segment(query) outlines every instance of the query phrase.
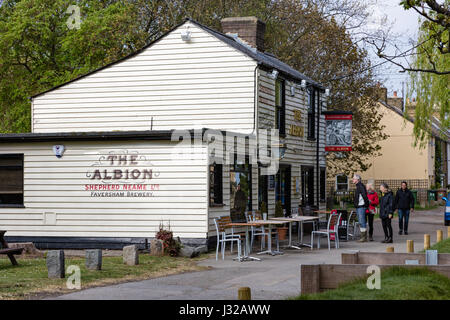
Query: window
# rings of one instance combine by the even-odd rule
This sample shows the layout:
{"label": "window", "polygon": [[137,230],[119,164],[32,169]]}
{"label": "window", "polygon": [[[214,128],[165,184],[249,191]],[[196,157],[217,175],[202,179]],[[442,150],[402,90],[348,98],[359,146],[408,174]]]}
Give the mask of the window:
{"label": "window", "polygon": [[261,174],[261,170],[259,167],[258,186],[258,209],[261,210],[262,201],[263,202],[264,202],[267,209],[268,203],[268,175],[263,175]]}
{"label": "window", "polygon": [[348,191],[348,177],[345,175],[337,175],[336,178],[336,191]]}
{"label": "window", "polygon": [[251,164],[249,164],[248,157],[245,162],[241,164],[237,163],[230,168],[230,208],[232,219],[233,221],[233,217],[237,217],[235,221],[245,219],[244,211],[248,211],[252,210],[252,187]]}
{"label": "window", "polygon": [[285,135],[286,131],[285,129],[286,125],[285,116],[286,112],[285,111],[285,81],[281,79],[277,79],[275,83],[275,109],[276,113],[275,118],[276,116],[275,123],[275,128],[280,130],[279,131],[280,136],[281,135]]}
{"label": "window", "polygon": [[320,99],[319,91],[314,89],[315,88],[311,88],[308,101],[308,139],[313,140],[316,138],[316,112],[318,112]]}
{"label": "window", "polygon": [[23,206],[23,154],[0,154],[0,207],[19,207]]}
{"label": "window", "polygon": [[209,192],[210,196],[210,206],[218,205],[222,205],[223,203],[223,168],[222,164],[218,164],[214,163],[215,164],[210,165],[210,176],[209,174],[210,180]]}
{"label": "window", "polygon": [[326,196],[326,170],[323,166],[321,169],[320,167],[320,201],[324,202],[326,199],[325,194]]}

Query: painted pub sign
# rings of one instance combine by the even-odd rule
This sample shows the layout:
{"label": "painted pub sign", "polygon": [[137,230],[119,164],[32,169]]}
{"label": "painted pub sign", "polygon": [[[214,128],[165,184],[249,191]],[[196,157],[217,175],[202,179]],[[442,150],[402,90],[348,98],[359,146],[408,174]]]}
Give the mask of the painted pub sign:
{"label": "painted pub sign", "polygon": [[324,112],[325,116],[326,126],[326,140],[325,151],[352,151],[352,112],[328,111]]}
{"label": "painted pub sign", "polygon": [[89,182],[85,184],[84,190],[89,191],[91,197],[154,197],[154,191],[159,190],[159,184],[152,183],[152,179],[159,176],[160,173],[154,169],[152,163],[146,159],[145,155],[140,155],[137,151],[121,150],[112,151],[107,155],[100,156],[97,161],[93,163],[86,173]]}

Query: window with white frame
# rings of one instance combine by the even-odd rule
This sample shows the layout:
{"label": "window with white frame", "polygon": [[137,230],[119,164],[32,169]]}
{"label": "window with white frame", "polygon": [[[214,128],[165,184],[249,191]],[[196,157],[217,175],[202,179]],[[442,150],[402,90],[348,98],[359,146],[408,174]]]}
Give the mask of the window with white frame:
{"label": "window with white frame", "polygon": [[342,174],[336,176],[336,191],[348,191],[349,187],[348,181],[348,177],[346,175]]}

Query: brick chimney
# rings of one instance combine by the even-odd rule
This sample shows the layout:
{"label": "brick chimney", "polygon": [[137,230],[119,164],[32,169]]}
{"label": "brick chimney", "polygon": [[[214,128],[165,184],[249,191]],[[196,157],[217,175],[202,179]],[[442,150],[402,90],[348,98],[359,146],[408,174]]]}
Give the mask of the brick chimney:
{"label": "brick chimney", "polygon": [[377,100],[378,99],[381,100],[385,103],[387,103],[388,98],[387,97],[387,88],[383,87],[381,83],[379,82],[378,82],[375,87]]}
{"label": "brick chimney", "polygon": [[397,94],[397,91],[394,91],[393,93],[393,97],[388,97],[387,102],[388,104],[397,108],[402,111],[403,111],[403,97],[399,97]]}
{"label": "brick chimney", "polygon": [[251,16],[252,17],[233,17],[225,18],[221,20],[222,30],[223,33],[228,33],[237,34],[239,38],[247,43],[251,46],[259,51],[264,52],[264,38],[265,30],[266,26],[264,22],[255,17]]}

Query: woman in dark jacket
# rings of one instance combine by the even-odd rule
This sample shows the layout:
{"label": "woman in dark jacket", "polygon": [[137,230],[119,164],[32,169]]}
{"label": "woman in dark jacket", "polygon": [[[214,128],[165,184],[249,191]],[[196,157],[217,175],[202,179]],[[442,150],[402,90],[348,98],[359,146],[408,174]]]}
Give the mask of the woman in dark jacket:
{"label": "woman in dark jacket", "polygon": [[393,217],[394,207],[394,197],[392,191],[390,191],[388,185],[385,183],[381,183],[380,187],[380,191],[381,191],[383,195],[380,200],[380,216],[382,223],[383,228],[385,235],[385,240],[381,243],[393,243],[393,233],[391,223]]}

